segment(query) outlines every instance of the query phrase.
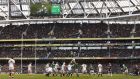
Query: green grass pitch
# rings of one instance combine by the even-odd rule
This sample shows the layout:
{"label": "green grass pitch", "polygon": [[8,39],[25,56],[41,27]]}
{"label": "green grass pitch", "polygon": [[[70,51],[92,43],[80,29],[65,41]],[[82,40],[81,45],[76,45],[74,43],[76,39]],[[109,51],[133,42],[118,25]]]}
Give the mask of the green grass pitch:
{"label": "green grass pitch", "polygon": [[[93,75],[89,76],[90,75],[80,75],[80,77],[73,76],[71,77],[62,77],[58,76],[54,77],[50,76],[51,77],[46,77],[45,75],[41,74],[31,74],[33,75],[22,74],[18,75],[20,74],[17,75],[16,74],[14,79],[140,79],[140,76],[134,76],[119,74],[115,74],[111,77],[107,75],[103,75],[103,77],[98,77],[97,75]],[[1,74],[0,77],[0,79],[9,79],[8,76],[8,74]]]}

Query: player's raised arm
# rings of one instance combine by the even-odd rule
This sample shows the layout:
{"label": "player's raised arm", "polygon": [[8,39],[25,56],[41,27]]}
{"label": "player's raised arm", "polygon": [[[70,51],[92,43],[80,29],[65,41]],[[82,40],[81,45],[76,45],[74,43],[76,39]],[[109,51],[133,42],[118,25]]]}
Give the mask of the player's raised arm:
{"label": "player's raised arm", "polygon": [[70,62],[71,64],[75,64],[76,62],[74,57]]}

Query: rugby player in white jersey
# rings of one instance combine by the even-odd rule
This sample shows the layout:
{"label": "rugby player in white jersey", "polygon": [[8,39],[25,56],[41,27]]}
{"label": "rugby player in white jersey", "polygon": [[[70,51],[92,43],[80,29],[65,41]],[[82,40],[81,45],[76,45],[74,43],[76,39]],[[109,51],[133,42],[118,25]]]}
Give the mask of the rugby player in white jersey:
{"label": "rugby player in white jersey", "polygon": [[85,74],[87,73],[87,65],[86,64],[82,64],[82,73]]}
{"label": "rugby player in white jersey", "polygon": [[14,61],[13,57],[11,57],[8,62],[9,66],[9,79],[14,79],[14,75],[15,63],[15,59]]}
{"label": "rugby player in white jersey", "polygon": [[28,66],[28,74],[32,74],[32,64],[31,62]]}
{"label": "rugby player in white jersey", "polygon": [[102,64],[98,64],[98,76],[102,76],[103,68]]}
{"label": "rugby player in white jersey", "polygon": [[64,61],[61,67],[61,76],[65,76],[66,72],[66,65]]}
{"label": "rugby player in white jersey", "polygon": [[50,76],[50,75],[53,71],[52,66],[51,68],[49,62],[48,65],[47,63],[45,67],[46,75],[46,76]]}
{"label": "rugby player in white jersey", "polygon": [[67,76],[72,76],[72,68],[73,66],[70,62],[67,67],[68,72],[67,70]]}

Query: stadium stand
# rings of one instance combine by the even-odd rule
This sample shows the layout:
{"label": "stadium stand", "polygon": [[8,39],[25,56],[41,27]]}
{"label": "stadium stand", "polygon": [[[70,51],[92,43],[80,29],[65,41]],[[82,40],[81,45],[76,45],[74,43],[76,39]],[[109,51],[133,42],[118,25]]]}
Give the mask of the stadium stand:
{"label": "stadium stand", "polygon": [[[124,64],[128,67],[129,73],[134,73],[135,64],[140,67],[140,31],[139,16],[140,4],[139,0],[79,0],[0,0],[0,60],[0,67],[3,73],[8,73],[8,59],[13,57],[16,61],[15,68],[16,73],[24,73],[24,74],[28,73],[28,64],[32,62],[32,66],[33,73],[38,73],[40,74],[45,73],[45,68],[46,64],[54,62],[58,62],[60,66],[65,62],[67,66],[71,61],[74,61],[80,65],[85,64],[90,68],[89,66],[92,65],[95,73],[98,73],[98,65],[99,63],[103,65],[103,73],[108,73],[108,64],[111,63],[112,65],[112,70],[113,74],[122,74],[123,72],[122,65]],[[78,72],[82,74],[82,67],[80,66]],[[58,12],[51,12],[56,11]]]}
{"label": "stadium stand", "polygon": [[[16,38],[20,39],[22,35],[20,34],[24,34],[24,38],[48,38],[49,36],[48,32],[49,34],[53,29],[53,36],[56,38],[77,38],[79,33],[79,31],[80,29],[82,33],[81,35],[81,39],[82,37],[85,38],[103,38],[107,37],[108,33],[107,34],[108,25],[104,23],[89,24],[85,24],[87,23],[80,25],[78,22],[77,24],[73,23],[62,23],[64,24],[58,23],[53,23],[51,24],[40,24],[20,25],[21,26],[17,25],[9,25],[5,27],[0,27],[1,31],[1,35],[0,38],[3,39],[18,39]],[[129,37],[131,36],[131,32],[134,27],[134,25],[130,24],[111,24],[109,25],[110,27],[110,32],[111,32],[110,36],[115,38],[116,37]],[[139,24],[136,25],[136,30],[134,35],[137,37],[140,36],[139,33],[140,27],[139,29]]]}

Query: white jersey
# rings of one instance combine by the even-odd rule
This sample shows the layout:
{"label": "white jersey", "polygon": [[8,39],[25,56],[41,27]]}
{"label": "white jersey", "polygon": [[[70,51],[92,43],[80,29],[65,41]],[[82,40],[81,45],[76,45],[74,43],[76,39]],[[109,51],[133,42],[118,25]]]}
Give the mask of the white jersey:
{"label": "white jersey", "polygon": [[49,67],[48,70],[48,72],[53,72],[53,71],[52,67]]}
{"label": "white jersey", "polygon": [[28,70],[32,70],[32,64],[29,64],[28,66]]}
{"label": "white jersey", "polygon": [[85,64],[82,65],[82,70],[85,71],[87,70],[87,65]]}
{"label": "white jersey", "polygon": [[72,66],[74,66],[70,64],[67,66],[69,71],[73,70],[72,69]]}
{"label": "white jersey", "polygon": [[61,70],[65,71],[65,65],[63,64],[61,68]]}
{"label": "white jersey", "polygon": [[14,68],[15,60],[13,59],[9,59],[8,63],[9,65],[9,70],[13,70]]}
{"label": "white jersey", "polygon": [[99,70],[97,71],[102,72],[103,66],[102,68],[102,64],[98,64],[98,68]]}
{"label": "white jersey", "polygon": [[55,64],[55,69],[58,69],[59,65],[57,64]]}
{"label": "white jersey", "polygon": [[53,71],[52,67],[48,67],[47,69],[46,67],[46,72],[48,73],[53,72]]}

